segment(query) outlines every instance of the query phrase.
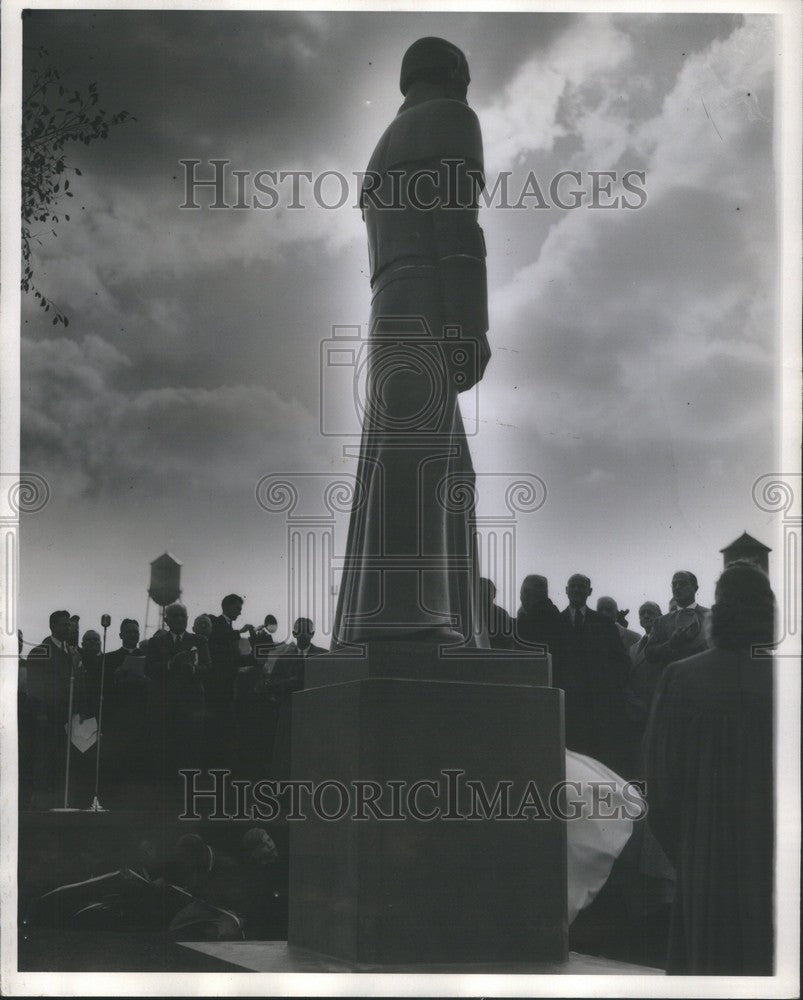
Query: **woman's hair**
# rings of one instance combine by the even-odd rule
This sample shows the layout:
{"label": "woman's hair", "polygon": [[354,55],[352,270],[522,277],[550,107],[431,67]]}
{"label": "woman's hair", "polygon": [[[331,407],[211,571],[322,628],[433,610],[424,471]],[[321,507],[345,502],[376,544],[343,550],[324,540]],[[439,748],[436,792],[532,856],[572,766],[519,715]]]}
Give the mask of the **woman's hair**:
{"label": "woman's hair", "polygon": [[758,645],[766,646],[774,643],[775,598],[767,576],[757,565],[751,562],[739,560],[727,566],[717,581],[715,603],[711,611],[711,639],[715,647],[723,649],[736,649]]}

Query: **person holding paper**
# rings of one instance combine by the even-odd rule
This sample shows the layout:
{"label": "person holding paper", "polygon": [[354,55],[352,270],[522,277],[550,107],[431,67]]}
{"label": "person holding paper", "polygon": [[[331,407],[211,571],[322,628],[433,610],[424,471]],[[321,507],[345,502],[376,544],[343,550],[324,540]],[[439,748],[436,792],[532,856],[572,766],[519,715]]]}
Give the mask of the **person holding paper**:
{"label": "person holding paper", "polygon": [[221,614],[212,618],[212,629],[209,638],[209,649],[211,660],[211,670],[206,682],[207,706],[207,716],[205,741],[208,767],[231,766],[236,754],[236,732],[234,708],[235,689],[240,668],[254,663],[250,645],[246,639],[241,648],[241,633],[254,632],[251,624],[238,627],[235,623],[242,613],[244,598],[236,594],[229,594],[221,600]]}
{"label": "person holding paper", "polygon": [[106,654],[106,683],[102,737],[104,741],[102,772],[107,781],[103,783],[115,789],[122,785],[145,778],[148,758],[147,746],[141,735],[147,730],[148,683],[144,671],[146,650],[139,648],[140,630],[137,620],[126,618],[121,621],[119,633],[122,646]]}
{"label": "person holding paper", "polygon": [[174,604],[165,609],[165,622],[169,631],[157,633],[148,643],[145,664],[145,674],[150,679],[149,706],[152,745],[155,752],[158,771],[165,784],[177,780],[179,768],[199,766],[202,753],[205,701],[203,679],[210,669],[209,649],[205,640],[187,630],[187,610],[183,605]]}

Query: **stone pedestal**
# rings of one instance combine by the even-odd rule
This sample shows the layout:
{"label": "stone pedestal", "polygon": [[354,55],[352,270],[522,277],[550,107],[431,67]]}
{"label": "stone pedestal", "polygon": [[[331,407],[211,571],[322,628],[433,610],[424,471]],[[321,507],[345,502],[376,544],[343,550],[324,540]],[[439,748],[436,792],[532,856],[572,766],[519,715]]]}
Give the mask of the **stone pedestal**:
{"label": "stone pedestal", "polygon": [[547,687],[551,686],[551,658],[544,647],[510,651],[468,648],[463,646],[439,646],[435,644],[415,641],[403,642],[378,641],[310,658],[305,665],[305,689],[371,677],[389,677],[422,680],[454,681],[501,684],[521,684]]}
{"label": "stone pedestal", "polygon": [[[403,659],[409,672],[422,671],[431,654],[410,658],[413,648],[381,651],[372,645],[355,680],[355,664],[334,656],[313,658],[307,664],[307,688],[293,697],[293,778],[312,782],[315,792],[302,820],[290,820],[290,945],[358,963],[561,962],[567,957],[566,826],[551,814],[549,793],[565,779],[562,692],[543,685],[544,674],[510,658],[504,668],[501,654],[474,655],[471,681],[386,676]],[[478,683],[484,656],[488,673],[501,683]]]}

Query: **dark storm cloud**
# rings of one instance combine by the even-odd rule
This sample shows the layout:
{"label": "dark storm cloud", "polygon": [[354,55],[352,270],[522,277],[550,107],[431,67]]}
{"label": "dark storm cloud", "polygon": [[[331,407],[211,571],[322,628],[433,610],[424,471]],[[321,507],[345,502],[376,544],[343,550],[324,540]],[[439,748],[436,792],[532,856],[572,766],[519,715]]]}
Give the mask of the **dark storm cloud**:
{"label": "dark storm cloud", "polygon": [[147,502],[163,496],[185,497],[190,507],[203,505],[211,495],[238,495],[243,502],[252,502],[258,476],[280,469],[326,468],[328,457],[311,414],[295,401],[288,401],[263,386],[223,385],[210,389],[184,386],[125,391],[115,386],[116,376],[130,365],[125,356],[100,338],[88,337],[79,343],[58,339],[22,343],[23,446],[29,468],[45,469],[61,495],[109,498],[131,492]]}
{"label": "dark storm cloud", "polygon": [[[177,150],[197,148],[200,141],[214,141],[224,153],[227,144],[246,133],[264,132],[283,145],[314,140],[317,125],[327,119],[331,89],[321,95],[316,73],[330,71],[324,34],[314,20],[298,14],[269,14],[107,10],[103,11],[34,12],[26,26],[26,43],[45,46],[64,78],[79,84],[88,79],[96,80],[108,108],[126,107],[138,120],[119,143],[111,142],[96,159],[115,175],[153,170],[167,160],[175,163]],[[310,128],[299,132],[290,95],[305,106]]]}
{"label": "dark storm cloud", "polygon": [[[295,428],[317,426],[319,346],[333,323],[364,323],[369,298],[362,224],[356,211],[180,212],[184,194],[179,158],[224,156],[243,168],[362,170],[378,133],[398,107],[398,61],[407,44],[424,33],[445,35],[468,50],[472,71],[472,99],[483,123],[487,160],[500,170],[518,162],[521,170],[608,169],[618,165],[650,168],[648,208],[639,213],[483,212],[489,247],[495,356],[482,387],[487,412],[505,413],[504,423],[594,445],[611,429],[625,440],[665,441],[676,397],[691,388],[692,414],[705,414],[704,434],[719,441],[737,411],[723,378],[769,382],[758,343],[772,318],[763,293],[772,268],[771,192],[767,184],[771,129],[761,110],[772,105],[762,32],[728,16],[411,14],[84,11],[38,13],[26,23],[26,45],[43,44],[73,85],[96,79],[107,110],[127,109],[138,120],[115,130],[107,142],[69,150],[84,175],[76,180],[76,201],[87,206],[38,252],[42,286],[72,318],[62,346],[77,376],[82,357],[94,384],[67,386],[26,353],[26,455],[81,472],[70,480],[79,491],[111,490],[150,460],[176,455],[176,436],[141,432],[135,420],[161,414],[151,428],[178,422],[181,405],[193,416],[186,432],[188,454],[198,457],[200,446],[189,430],[197,424],[212,443],[218,427],[247,444],[234,450],[261,466],[271,459],[269,436],[257,432],[259,413],[270,414],[272,434],[299,446]],[[73,391],[78,398],[77,433],[59,432],[52,402]],[[617,477],[630,457],[614,448],[588,469],[591,477]],[[32,343],[52,336],[52,329],[26,299],[23,330]],[[736,104],[743,79],[764,104]],[[718,139],[699,102],[702,94],[727,142]],[[98,344],[106,344],[117,363],[98,364]],[[103,428],[115,428],[116,450],[99,441]],[[648,377],[661,372],[658,403]],[[747,411],[759,420],[760,402]]]}
{"label": "dark storm cloud", "polygon": [[489,168],[548,179],[559,169],[646,169],[648,203],[640,212],[481,211],[489,249],[492,358],[479,393],[480,425],[470,447],[479,476],[534,471],[548,484],[548,502],[532,519],[521,518],[517,547],[520,572],[547,572],[558,602],[569,571],[590,571],[597,593],[610,592],[634,607],[646,596],[666,602],[671,571],[680,563],[696,567],[708,598],[721,562],[717,549],[752,524],[751,482],[773,467],[775,368],[772,18],[722,15],[160,11],[40,11],[26,21],[26,46],[43,45],[73,88],[96,80],[106,111],[126,110],[137,117],[101,142],[67,148],[68,160],[81,168],[71,219],[36,251],[39,283],[71,317],[69,329],[55,328],[29,297],[23,298],[23,465],[48,477],[53,497],[43,514],[23,525],[25,614],[38,634],[52,606],[74,606],[88,616],[101,611],[142,615],[148,560],[169,547],[186,565],[186,596],[194,612],[217,606],[221,593],[245,590],[252,604],[278,613],[289,571],[285,520],[272,518],[254,502],[253,484],[267,472],[348,470],[339,441],[319,436],[319,352],[333,324],[365,324],[370,300],[364,228],[356,211],[180,212],[184,194],[180,158],[226,157],[240,169],[360,170],[399,104],[398,63],[409,42],[428,33],[450,38],[468,53],[472,77],[470,100],[481,120]]}
{"label": "dark storm cloud", "polygon": [[[398,62],[407,43],[422,34],[446,31],[458,43],[475,34],[483,14],[455,18],[439,14],[155,11],[34,11],[25,23],[25,41],[30,52],[42,44],[49,50],[51,61],[74,86],[96,80],[107,109],[126,108],[138,121],[113,135],[106,146],[81,153],[98,173],[119,177],[152,175],[176,164],[181,156],[224,156],[247,149],[273,155],[278,161],[330,146],[348,146],[351,129],[344,125],[343,108],[365,112],[365,100],[389,98],[398,105]],[[545,46],[568,23],[568,15],[539,15],[538,30],[527,16],[499,15],[476,58],[477,86],[493,93],[524,57]],[[270,167],[272,163],[251,163],[250,168]]]}

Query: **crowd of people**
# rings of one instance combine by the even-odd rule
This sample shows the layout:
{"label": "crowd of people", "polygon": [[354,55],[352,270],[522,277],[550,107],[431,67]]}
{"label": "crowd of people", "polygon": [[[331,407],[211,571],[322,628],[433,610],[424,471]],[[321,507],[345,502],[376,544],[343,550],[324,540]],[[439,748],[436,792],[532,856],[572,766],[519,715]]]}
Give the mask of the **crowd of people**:
{"label": "crowd of people", "polygon": [[669,661],[686,658],[707,648],[707,624],[711,611],[697,603],[698,578],[687,570],[673,574],[667,615],[662,615],[659,603],[644,601],[638,612],[643,635],[628,628],[629,610],[620,610],[617,601],[608,595],[597,598],[595,610],[587,604],[593,592],[590,578],[580,573],[570,576],[565,588],[567,605],[562,611],[550,600],[547,578],[534,574],[524,578],[520,591],[520,606],[515,620],[496,604],[494,583],[482,579],[480,590],[491,648],[545,650],[550,654],[553,685],[564,690],[566,747],[595,758],[627,778],[642,778],[641,747],[651,702],[659,679]]}
{"label": "crowd of people", "polygon": [[[553,686],[563,689],[566,747],[603,763],[626,779],[645,780],[650,817],[640,828],[638,851],[629,853],[661,906],[673,900],[668,970],[677,972],[768,973],[772,969],[773,797],[773,683],[771,651],[775,601],[766,575],[753,564],[735,563],[722,572],[712,610],[697,603],[697,576],[688,570],[674,573],[667,614],[656,601],[644,601],[637,613],[643,634],[629,629],[628,613],[609,595],[589,606],[593,585],[585,574],[572,574],[565,587],[567,605],[562,611],[550,600],[548,579],[534,573],[523,580],[515,619],[495,603],[494,583],[481,581],[480,602],[491,648],[548,652]],[[303,689],[305,659],[326,652],[313,644],[314,624],[304,617],[295,621],[289,643],[275,643],[276,619],[269,614],[261,627],[238,626],[244,599],[232,593],[221,601],[221,613],[198,615],[189,632],[187,609],[178,603],[165,608],[163,629],[142,642],[137,621],[124,618],[119,627],[120,646],[102,656],[100,632],[91,628],[79,639],[79,621],[65,610],[52,612],[49,636],[20,663],[20,806],[32,808],[58,804],[64,790],[68,705],[80,720],[102,716],[102,794],[126,801],[135,785],[147,795],[176,781],[178,768],[224,768],[245,779],[289,777],[293,692]],[[97,761],[93,753],[74,753],[71,793],[88,799]]]}
{"label": "crowd of people", "polygon": [[650,908],[671,908],[666,968],[671,973],[771,975],[773,967],[774,804],[773,787],[773,660],[775,600],[766,574],[754,564],[740,561],[727,566],[718,580],[712,609],[697,604],[697,576],[688,570],[674,573],[667,614],[654,600],[643,603],[638,611],[643,636],[628,629],[627,615],[610,596],[599,597],[594,611],[587,605],[593,589],[587,575],[573,574],[566,586],[567,607],[560,611],[549,598],[548,580],[539,575],[526,576],[521,588],[521,605],[515,621],[493,603],[493,584],[487,583],[484,590],[491,645],[501,649],[529,644],[544,645],[551,655],[553,684],[564,691],[566,747],[600,760],[625,777],[643,780],[650,814],[623,855],[636,868],[640,913],[648,918]]}
{"label": "crowd of people", "polygon": [[226,768],[241,778],[289,777],[290,706],[292,693],[303,688],[305,658],[325,651],[311,643],[316,629],[310,619],[300,618],[293,624],[292,641],[275,643],[276,618],[267,614],[261,627],[235,624],[242,614],[243,598],[231,593],[222,599],[220,615],[200,614],[189,630],[187,608],[177,603],[164,608],[164,625],[148,640],[141,640],[138,621],[126,617],[119,626],[120,646],[102,654],[100,632],[89,628],[79,640],[79,620],[62,609],[50,614],[50,634],[20,662],[19,724],[20,744],[20,802],[23,807],[44,808],[61,804],[65,783],[67,718],[101,720],[100,770],[93,749],[71,752],[68,798],[83,807],[91,783],[98,778],[101,791],[116,804],[147,806],[148,788],[176,784],[179,768]]}

